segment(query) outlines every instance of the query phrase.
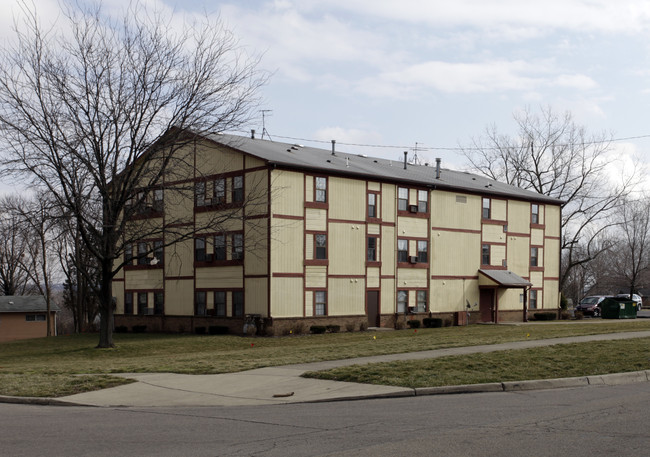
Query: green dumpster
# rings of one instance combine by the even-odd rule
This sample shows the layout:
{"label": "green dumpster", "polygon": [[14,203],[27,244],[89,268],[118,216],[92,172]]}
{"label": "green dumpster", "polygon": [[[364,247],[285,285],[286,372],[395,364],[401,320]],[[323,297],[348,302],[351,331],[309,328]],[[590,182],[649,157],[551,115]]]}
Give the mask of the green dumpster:
{"label": "green dumpster", "polygon": [[637,311],[637,307],[635,302],[626,298],[616,297],[609,297],[601,302],[600,306],[601,310],[601,315],[603,319],[632,319],[636,318]]}

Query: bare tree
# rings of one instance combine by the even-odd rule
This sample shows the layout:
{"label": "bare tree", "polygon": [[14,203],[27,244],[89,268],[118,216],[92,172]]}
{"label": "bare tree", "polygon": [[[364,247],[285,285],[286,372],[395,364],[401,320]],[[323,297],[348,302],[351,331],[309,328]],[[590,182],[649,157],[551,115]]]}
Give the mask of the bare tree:
{"label": "bare tree", "polygon": [[617,213],[620,223],[618,232],[620,240],[610,256],[610,261],[613,268],[611,272],[612,276],[619,279],[619,284],[626,284],[629,288],[630,297],[636,293],[642,279],[650,270],[650,201],[647,197],[638,199],[625,199],[618,209]]}
{"label": "bare tree", "polygon": [[0,220],[0,288],[3,295],[25,295],[29,281],[29,277],[24,268],[24,258],[26,254],[28,241],[24,236],[22,229],[15,216],[6,213],[2,210],[2,217]]}
{"label": "bare tree", "polygon": [[500,134],[494,126],[487,128],[484,137],[474,140],[471,147],[466,148],[463,152],[473,170],[491,178],[562,200],[561,241],[563,261],[559,287],[564,287],[569,277],[571,270],[596,258],[607,246],[600,242],[601,236],[610,226],[610,217],[622,199],[628,195],[634,184],[634,176],[611,177],[607,155],[611,150],[611,136],[589,134],[584,127],[576,124],[569,112],[559,115],[550,108],[542,108],[539,113],[533,113],[528,109],[513,116],[519,129],[515,136]]}
{"label": "bare tree", "polygon": [[[95,286],[99,300],[101,321],[98,347],[113,347],[112,327],[113,315],[111,280],[123,264],[122,253],[137,237],[179,226],[183,221],[165,220],[165,227],[135,217],[165,180],[173,180],[181,170],[194,165],[189,155],[182,153],[200,135],[239,128],[251,120],[257,104],[257,92],[267,76],[256,69],[258,60],[247,58],[232,34],[219,22],[206,17],[203,21],[185,25],[181,30],[172,30],[171,20],[134,2],[120,19],[111,18],[100,6],[88,7],[65,0],[61,21],[67,32],[43,29],[33,8],[23,4],[24,21],[17,25],[15,44],[0,50],[0,127],[3,131],[4,169],[7,174],[30,177],[34,185],[47,187],[58,203],[76,222],[82,243],[97,261],[100,280]],[[187,231],[177,229],[177,240],[193,235]]]}

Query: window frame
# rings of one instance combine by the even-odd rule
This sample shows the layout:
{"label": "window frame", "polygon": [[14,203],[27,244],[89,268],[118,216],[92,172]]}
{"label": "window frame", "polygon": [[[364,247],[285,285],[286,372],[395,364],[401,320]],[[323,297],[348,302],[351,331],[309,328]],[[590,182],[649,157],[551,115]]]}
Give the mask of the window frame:
{"label": "window frame", "polygon": [[482,210],[481,215],[482,219],[491,219],[492,214],[491,213],[491,201],[492,199],[488,197],[482,197]]}
{"label": "window frame", "polygon": [[[397,241],[397,262],[399,263],[403,263],[408,262],[409,258],[409,250],[408,252],[409,246],[409,241],[408,239],[404,239],[398,238]],[[406,244],[406,249],[401,249],[401,248],[404,243]]]}
{"label": "window frame", "polygon": [[196,181],[195,184],[194,195],[195,193],[195,207],[202,207],[206,206],[206,181]]}
{"label": "window frame", "polygon": [[[213,302],[214,316],[219,317],[227,317],[227,291],[213,291]],[[217,299],[218,293],[220,297],[223,296],[223,301]]]}
{"label": "window frame", "polygon": [[[418,209],[418,213],[427,213],[428,211],[429,201],[428,196],[429,198],[429,192],[426,190],[422,190],[418,189],[417,192],[418,204],[417,202]],[[424,200],[420,199],[423,194],[425,196]]]}
{"label": "window frame", "polygon": [[147,315],[147,311],[142,311],[148,309],[148,292],[139,291],[138,293],[137,291],[137,314],[138,316]]}
{"label": "window frame", "polygon": [[[428,255],[428,240],[417,240],[417,259],[418,263],[427,263],[429,262]],[[425,250],[421,250],[422,242]]]}
{"label": "window frame", "polygon": [[[207,291],[201,291],[197,290],[195,291],[194,310],[194,316],[207,316]],[[202,303],[200,303],[199,297],[202,297]],[[201,309],[202,313],[198,313]],[[203,308],[199,308],[200,305]]]}
{"label": "window frame", "polygon": [[[314,202],[324,204],[328,202],[328,178],[324,176],[314,176]],[[319,187],[319,183],[323,183],[325,187]]]}
{"label": "window frame", "polygon": [[539,265],[539,247],[535,246],[531,246],[530,249],[530,266],[533,267],[538,267]]}
{"label": "window frame", "polygon": [[[378,194],[370,191],[367,195],[367,217],[370,219],[375,219],[379,218],[377,200],[378,202]],[[373,200],[371,203],[371,199]]]}
{"label": "window frame", "polygon": [[243,233],[239,233],[231,233],[230,239],[231,241],[231,260],[244,261],[244,238]]}
{"label": "window frame", "polygon": [[154,315],[164,315],[164,292],[162,291],[154,291],[153,302]]}
{"label": "window frame", "polygon": [[213,248],[213,259],[216,261],[223,261],[227,260],[227,238],[225,234],[218,234],[214,235],[213,242],[214,243]]}
{"label": "window frame", "polygon": [[[379,237],[372,235],[367,236],[366,251],[366,262],[378,262],[378,243]],[[373,240],[374,246],[371,247],[371,240]]]}
{"label": "window frame", "polygon": [[[243,317],[245,313],[245,305],[244,292],[240,290],[236,290],[231,292],[232,304],[232,317]],[[239,298],[240,296],[240,300],[235,298]]]}
{"label": "window frame", "polygon": [[[491,245],[489,244],[484,243],[482,244],[481,255],[481,265],[485,265],[487,266],[491,265]],[[487,264],[485,261],[487,257]]]}
{"label": "window frame", "polygon": [[538,309],[538,290],[536,289],[530,289],[528,309]]}
{"label": "window frame", "polygon": [[[327,233],[314,233],[314,260],[327,260],[328,258]],[[323,245],[319,243],[319,239],[324,241]]]}
{"label": "window frame", "polygon": [[213,203],[218,205],[222,205],[226,203],[226,178],[215,178],[213,185]]}
{"label": "window frame", "polygon": [[[195,262],[205,262],[207,258],[207,241],[205,237],[195,237],[194,240],[194,258]],[[199,242],[203,244],[203,248],[199,248]],[[201,255],[198,254],[201,253]]]}
{"label": "window frame", "polygon": [[[318,290],[313,292],[313,316],[327,316],[328,309],[327,308],[327,294],[326,290]],[[318,296],[322,294],[322,300],[318,300]],[[322,306],[322,310],[320,309]]]}
{"label": "window frame", "polygon": [[[428,299],[428,294],[426,289],[421,289],[416,291],[416,303],[415,312],[419,313],[423,313],[427,311]],[[424,298],[422,301],[421,298],[421,294],[424,294]],[[423,307],[420,307],[421,303],[423,303]]]}
{"label": "window frame", "polygon": [[153,243],[153,254],[152,252],[153,257],[157,259],[157,261],[156,265],[162,266],[164,259],[164,241],[160,240],[154,240]]}
{"label": "window frame", "polygon": [[533,204],[535,203],[531,204],[531,224],[535,225],[539,225],[540,223],[539,204]]}
{"label": "window frame", "polygon": [[[123,311],[125,315],[133,315],[133,292],[127,290],[124,294],[124,311]],[[127,299],[128,296],[128,301]]]}
{"label": "window frame", "polygon": [[[409,188],[403,187],[398,187],[397,196],[397,210],[400,211],[408,211],[409,197]],[[406,198],[404,198],[401,194],[403,190],[406,194]]]}
{"label": "window frame", "polygon": [[144,241],[139,241],[137,244],[137,262],[136,262],[138,266],[145,266],[149,264],[147,256],[149,252],[148,242]]}
{"label": "window frame", "polygon": [[[244,199],[244,175],[237,175],[232,177],[232,194],[231,196],[233,204],[239,204],[243,203]],[[236,187],[237,181],[239,185]]]}
{"label": "window frame", "polygon": [[[400,289],[398,291],[397,289],[396,300],[396,312],[399,313],[406,313],[408,310],[409,297],[408,296],[409,290]],[[404,301],[400,300],[400,296],[404,296]],[[402,304],[402,309],[400,309],[400,304]]]}

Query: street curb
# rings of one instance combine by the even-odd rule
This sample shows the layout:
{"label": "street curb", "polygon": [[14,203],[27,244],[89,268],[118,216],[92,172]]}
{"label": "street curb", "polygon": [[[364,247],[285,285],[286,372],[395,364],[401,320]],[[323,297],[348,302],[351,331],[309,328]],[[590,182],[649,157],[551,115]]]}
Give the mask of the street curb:
{"label": "street curb", "polygon": [[55,398],[43,397],[29,397],[7,396],[0,396],[0,403],[19,404],[35,405],[48,406],[93,406],[83,404],[60,400]]}

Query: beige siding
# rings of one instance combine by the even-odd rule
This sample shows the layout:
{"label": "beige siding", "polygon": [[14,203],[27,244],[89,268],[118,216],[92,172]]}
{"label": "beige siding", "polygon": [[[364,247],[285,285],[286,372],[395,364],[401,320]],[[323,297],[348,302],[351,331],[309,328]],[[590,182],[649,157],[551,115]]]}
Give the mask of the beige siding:
{"label": "beige siding", "polygon": [[267,230],[268,224],[268,219],[263,219],[255,219],[247,220],[245,224],[246,225],[244,245],[245,249],[245,255],[244,253],[246,275],[255,275],[268,274],[268,234]]}
{"label": "beige siding", "polygon": [[221,266],[217,267],[195,268],[196,287],[199,288],[239,288],[243,288],[243,272],[241,266]]}
{"label": "beige siding", "polygon": [[206,142],[197,146],[196,151],[196,163],[199,164],[200,172],[202,175],[206,176],[240,170],[244,169],[244,155],[238,152],[234,151],[222,146],[218,146],[213,143]]}
{"label": "beige siding", "polygon": [[428,224],[426,219],[415,218],[409,217],[398,217],[398,237],[404,236],[407,237],[411,237],[428,238]]}
{"label": "beige siding", "polygon": [[548,309],[555,309],[559,308],[560,304],[559,295],[559,285],[558,281],[546,280],[544,284],[543,293],[543,308]]}
{"label": "beige siding", "polygon": [[304,187],[305,192],[304,195],[304,200],[307,202],[313,202],[314,200],[314,177],[311,175],[306,175],[306,177]]}
{"label": "beige siding", "polygon": [[380,269],[373,267],[369,267],[366,274],[367,280],[367,288],[380,288]]}
{"label": "beige siding", "polygon": [[422,288],[427,287],[428,283],[427,270],[419,268],[398,268],[397,281],[397,289]]}
{"label": "beige siding", "polygon": [[382,278],[381,281],[380,306],[380,314],[387,314],[394,313],[396,309],[395,280],[391,278]]}
{"label": "beige siding", "polygon": [[553,239],[545,239],[545,250],[548,254],[544,256],[544,265],[547,277],[559,277],[559,259],[560,241]]}
{"label": "beige siding", "polygon": [[327,288],[327,266],[306,266],[305,269],[305,286],[309,288]]}
{"label": "beige siding", "polygon": [[431,274],[435,276],[444,276],[459,275],[466,276],[475,275],[479,267],[481,251],[481,243],[480,234],[440,231],[441,230],[432,232],[431,253]]}
{"label": "beige siding", "polygon": [[528,276],[530,256],[529,240],[527,237],[517,236],[508,236],[508,245],[507,243],[509,257],[508,258],[508,268],[519,276],[526,277]]}
{"label": "beige siding", "polygon": [[112,294],[114,298],[115,296],[116,302],[116,308],[115,313],[120,314],[124,312],[124,282],[120,281],[114,281],[112,284]]}
{"label": "beige siding", "polygon": [[312,234],[305,234],[305,259],[313,259],[315,258],[314,249],[315,248],[314,243],[314,235]]}
{"label": "beige siding", "polygon": [[245,310],[247,314],[259,314],[264,317],[266,317],[268,313],[268,298],[267,290],[268,280],[265,278],[247,278],[245,281]]}
{"label": "beige siding", "polygon": [[508,234],[503,231],[503,226],[499,225],[491,225],[485,224],[482,229],[483,237],[483,241],[487,243],[504,243]]}
{"label": "beige siding", "polygon": [[[329,190],[329,217],[333,219],[354,220],[365,220],[366,208],[366,181],[332,177],[328,180]],[[344,202],[344,204],[336,204],[339,202]]]}
{"label": "beige siding", "polygon": [[210,233],[211,234],[218,231],[239,231],[243,230],[243,213],[241,210],[236,212],[226,211],[210,211],[197,213],[195,217],[195,225],[197,234],[206,233]]}
{"label": "beige siding", "polygon": [[389,184],[384,183],[382,186],[382,191],[380,205],[381,203],[381,216],[383,221],[388,222],[395,222],[395,218],[396,210],[395,206],[396,204],[396,186]]}
{"label": "beige siding", "polygon": [[245,177],[245,190],[246,200],[245,204],[246,215],[250,216],[267,214],[268,210],[268,174],[267,170],[262,170],[250,173],[247,173]]}
{"label": "beige siding", "polygon": [[491,219],[498,220],[507,220],[507,201],[505,200],[491,199]]}
{"label": "beige siding", "polygon": [[373,191],[380,191],[381,189],[381,184],[378,182],[374,182],[370,181],[369,183],[368,181],[368,190]]}
{"label": "beige siding", "polygon": [[546,236],[559,237],[560,235],[560,207],[553,205],[546,205],[545,216],[545,224]]}
{"label": "beige siding", "polygon": [[[450,228],[468,230],[481,230],[481,198],[477,196],[443,191],[435,191],[430,193],[431,197],[431,225],[435,228]],[[460,203],[455,197],[459,197]]]}
{"label": "beige siding", "polygon": [[163,289],[163,274],[162,269],[152,269],[150,270],[130,270],[127,275],[125,286],[126,289]]}
{"label": "beige siding", "polygon": [[304,206],[304,187],[305,179],[302,173],[293,172],[281,170],[273,170],[271,175],[272,185],[272,197],[271,210],[272,214],[278,214],[296,216],[303,216]]}
{"label": "beige siding", "polygon": [[491,245],[491,257],[490,259],[491,265],[498,266],[502,266],[503,262],[506,258],[506,245]]}
{"label": "beige siding", "polygon": [[531,239],[530,244],[534,246],[543,246],[544,244],[544,231],[540,229],[532,229],[531,232]]}
{"label": "beige siding", "polygon": [[323,209],[308,208],[305,213],[306,217],[306,230],[317,231],[325,231],[327,226],[327,211]]}
{"label": "beige siding", "polygon": [[529,280],[533,285],[534,288],[542,287],[544,280],[543,282],[544,273],[542,272],[536,271],[532,271],[530,274],[530,278]]}
{"label": "beige siding", "polygon": [[330,274],[339,275],[339,274],[360,275],[365,274],[365,251],[366,237],[363,225],[344,223],[330,223],[328,244],[329,246],[329,258]]}
{"label": "beige siding", "polygon": [[529,233],[530,229],[530,205],[528,202],[514,201],[508,201],[508,231],[514,233]]}
{"label": "beige siding", "polygon": [[304,304],[305,308],[304,310],[305,316],[309,317],[314,315],[314,308],[313,310],[314,302],[314,295],[313,291],[305,291],[305,299]]}
{"label": "beige siding", "polygon": [[167,224],[171,223],[192,222],[194,214],[194,193],[193,184],[186,183],[181,185],[167,187],[164,192],[164,207],[166,211],[165,218]]}
{"label": "beige siding", "polygon": [[274,218],[272,221],[271,242],[272,246],[271,251],[271,272],[296,273],[302,273],[303,269],[303,262],[305,257],[303,249],[303,238],[304,234],[302,221],[281,219]]}
{"label": "beige siding", "polygon": [[194,285],[193,280],[165,280],[165,315],[194,315]]}
{"label": "beige siding", "polygon": [[[47,336],[47,321],[26,321],[26,314],[46,314],[44,311],[37,313],[4,313],[0,314],[0,342],[12,341],[17,340],[36,338],[43,338]],[[54,327],[55,313],[51,312],[51,331],[53,335],[55,331]]]}
{"label": "beige siding", "polygon": [[339,315],[361,315],[365,314],[365,281],[362,279],[354,279],[330,278],[328,292],[328,315],[334,316]]}
{"label": "beige siding", "polygon": [[501,288],[497,289],[498,310],[501,311],[522,310],[522,319],[523,317],[523,302],[524,301],[520,302],[520,296],[524,289],[514,288],[507,289]]}
{"label": "beige siding", "polygon": [[545,205],[540,204],[539,207],[539,222],[540,224],[544,224],[545,222]]}
{"label": "beige siding", "polygon": [[167,246],[164,251],[165,265],[165,274],[168,276],[189,276],[193,274],[194,254],[194,239],[186,239],[184,241]]}
{"label": "beige siding", "polygon": [[271,298],[272,308],[271,312],[273,317],[301,317],[303,313],[304,290],[302,278],[273,278],[271,285]]}
{"label": "beige siding", "polygon": [[471,304],[478,303],[478,280],[471,280],[456,279],[452,280],[431,280],[430,304],[432,312],[457,312],[465,310],[467,301]]}
{"label": "beige siding", "polygon": [[379,235],[381,232],[381,228],[379,224],[368,224],[367,228],[368,232],[368,234],[373,235]]}
{"label": "beige siding", "polygon": [[386,226],[382,228],[381,247],[379,260],[380,259],[382,263],[382,275],[391,275],[395,273],[396,259],[395,257],[396,253],[395,228]]}

